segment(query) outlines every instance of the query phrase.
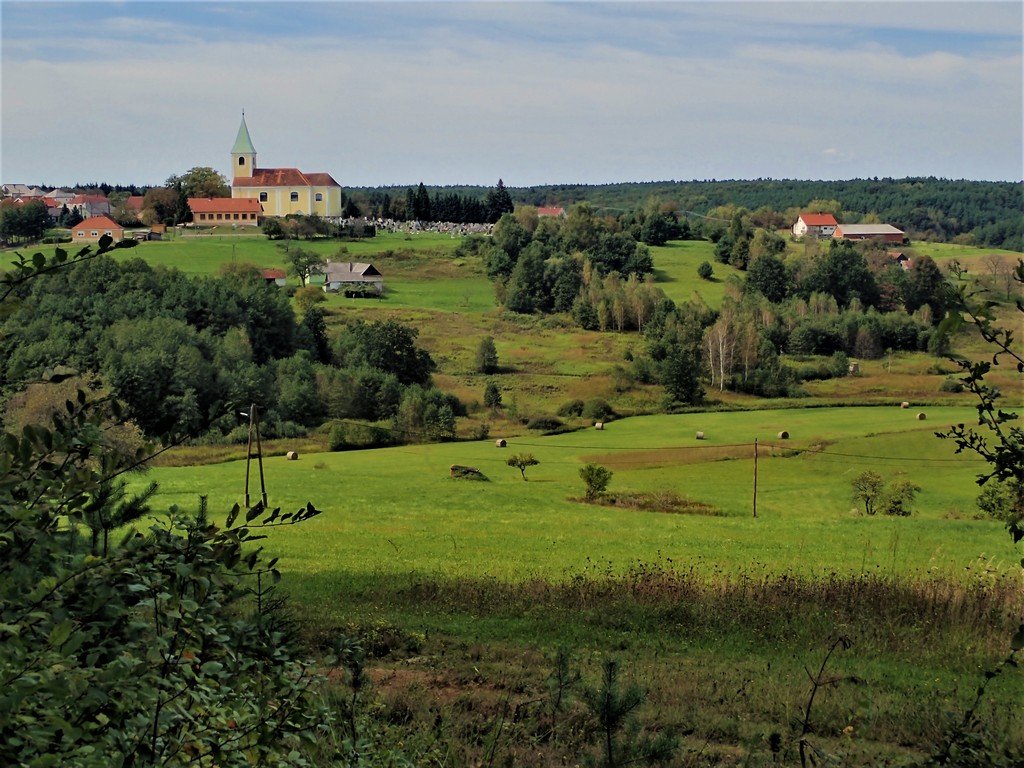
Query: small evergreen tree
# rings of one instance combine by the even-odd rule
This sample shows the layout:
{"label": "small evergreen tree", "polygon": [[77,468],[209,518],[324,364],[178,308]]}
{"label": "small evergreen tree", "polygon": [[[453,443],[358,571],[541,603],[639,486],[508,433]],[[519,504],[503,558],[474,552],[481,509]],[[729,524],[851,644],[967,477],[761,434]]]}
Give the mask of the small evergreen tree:
{"label": "small evergreen tree", "polygon": [[495,382],[488,382],[485,388],[483,399],[484,405],[492,410],[497,410],[502,405],[502,398],[500,390],[498,386]]}
{"label": "small evergreen tree", "polygon": [[488,374],[495,373],[498,369],[498,357],[493,338],[490,336],[485,336],[480,342],[476,354],[475,364],[477,372]]}

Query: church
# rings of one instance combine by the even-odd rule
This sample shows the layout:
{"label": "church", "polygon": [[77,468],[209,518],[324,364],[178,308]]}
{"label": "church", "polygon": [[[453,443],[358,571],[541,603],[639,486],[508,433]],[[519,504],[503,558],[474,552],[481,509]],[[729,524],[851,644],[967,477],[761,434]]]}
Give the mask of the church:
{"label": "church", "polygon": [[341,217],[343,204],[341,187],[329,173],[305,173],[295,168],[258,168],[256,160],[256,154],[243,114],[242,119],[234,145],[231,151],[232,173],[231,189],[233,198],[245,198],[259,200],[263,216],[284,216],[290,214],[314,214],[324,217]]}

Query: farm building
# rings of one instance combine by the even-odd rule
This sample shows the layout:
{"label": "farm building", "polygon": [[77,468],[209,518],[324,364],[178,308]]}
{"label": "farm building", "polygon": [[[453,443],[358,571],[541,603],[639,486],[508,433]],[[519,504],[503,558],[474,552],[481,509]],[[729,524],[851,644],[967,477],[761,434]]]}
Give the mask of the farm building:
{"label": "farm building", "polygon": [[836,220],[832,214],[824,213],[801,213],[792,229],[794,236],[801,237],[808,235],[819,238],[831,238],[838,224]]}
{"label": "farm building", "polygon": [[538,207],[537,214],[540,217],[565,217],[565,211],[564,207]]}
{"label": "farm building", "polygon": [[[334,262],[328,261],[322,269],[323,290],[331,292],[343,291],[347,294],[351,293],[379,295],[383,293],[384,285],[382,274],[371,264],[347,262]],[[320,283],[319,278],[315,283],[311,280],[312,284]]]}
{"label": "farm building", "polygon": [[853,241],[872,240],[878,240],[895,243],[903,243],[906,237],[904,232],[891,225],[885,224],[844,224],[838,226],[832,235],[834,239],[844,239]]}
{"label": "farm building", "polygon": [[886,252],[886,255],[891,259],[893,264],[900,266],[905,272],[913,267],[913,262],[909,256],[905,252],[897,250],[891,250]]}
{"label": "farm building", "polygon": [[244,198],[239,199],[229,198],[189,198],[188,203],[193,215],[193,223],[198,226],[215,226],[229,224],[236,226],[258,226],[259,218],[262,213],[262,206],[256,199]]}
{"label": "farm building", "polygon": [[285,270],[277,268],[269,268],[261,270],[261,274],[266,284],[271,285],[283,286],[286,285],[287,279]]}
{"label": "farm building", "polygon": [[256,152],[248,131],[243,113],[242,121],[231,153],[232,163],[232,199],[252,199],[262,205],[262,214],[269,216],[284,216],[290,214],[314,214],[324,217],[340,217],[343,209],[341,186],[327,173],[305,173],[295,168],[257,168]]}
{"label": "farm building", "polygon": [[72,229],[72,242],[81,242],[97,241],[104,235],[109,235],[116,241],[124,240],[124,229],[106,215],[87,218]]}

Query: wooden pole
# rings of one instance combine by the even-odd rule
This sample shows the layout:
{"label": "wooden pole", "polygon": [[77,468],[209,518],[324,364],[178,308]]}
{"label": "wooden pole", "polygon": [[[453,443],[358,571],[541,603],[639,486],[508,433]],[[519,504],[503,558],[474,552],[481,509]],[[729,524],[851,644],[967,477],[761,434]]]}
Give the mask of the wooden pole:
{"label": "wooden pole", "polygon": [[[262,450],[259,429],[259,418],[256,404],[251,404],[249,415],[250,421],[248,434],[246,472],[244,495],[244,501],[246,508],[250,507],[250,493],[249,488],[251,468],[251,462],[253,458],[257,459],[260,481],[261,498],[264,507],[268,506],[268,498],[265,483],[264,471],[262,461]],[[255,453],[252,447],[255,441]]]}
{"label": "wooden pole", "polygon": [[253,406],[253,416],[255,423],[255,433],[257,448],[257,458],[260,478],[261,494],[262,502],[264,507],[268,507],[268,500],[265,482],[263,465],[262,460],[262,451],[259,427],[259,419],[255,404]]}
{"label": "wooden pole", "polygon": [[754,445],[754,454],[753,477],[753,517],[757,518],[757,491],[758,469],[758,440],[755,436]]}
{"label": "wooden pole", "polygon": [[249,413],[250,423],[248,432],[247,449],[247,456],[245,476],[244,503],[246,508],[250,508],[249,479],[250,481],[250,467],[251,463],[253,438],[254,438],[252,417],[255,404],[252,404]]}

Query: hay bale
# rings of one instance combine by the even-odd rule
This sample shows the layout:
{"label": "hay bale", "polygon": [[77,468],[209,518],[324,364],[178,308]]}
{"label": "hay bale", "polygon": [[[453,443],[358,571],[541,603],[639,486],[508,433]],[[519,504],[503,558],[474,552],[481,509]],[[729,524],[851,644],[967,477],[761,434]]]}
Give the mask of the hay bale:
{"label": "hay bale", "polygon": [[784,430],[777,433],[777,438],[782,440],[786,440],[790,438],[790,433]]}
{"label": "hay bale", "polygon": [[604,430],[605,427],[604,422],[595,422],[594,427],[597,430]]}
{"label": "hay bale", "polygon": [[705,433],[702,431],[697,431],[695,437],[695,439],[700,440],[704,440],[705,438]]}
{"label": "hay bale", "polygon": [[860,373],[860,369],[859,362],[855,361],[851,361],[848,366],[848,375],[857,375]]}
{"label": "hay bale", "polygon": [[499,448],[503,448],[507,447],[507,441],[504,439],[497,439],[495,442],[495,446]]}
{"label": "hay bale", "polygon": [[908,409],[910,405],[910,403],[905,401],[900,404],[901,409]]}
{"label": "hay bale", "polygon": [[298,451],[288,451],[285,458],[289,461],[294,461],[298,460],[299,456]]}
{"label": "hay bale", "polygon": [[920,421],[926,420],[926,415],[924,412],[920,412],[916,414],[916,419]]}

